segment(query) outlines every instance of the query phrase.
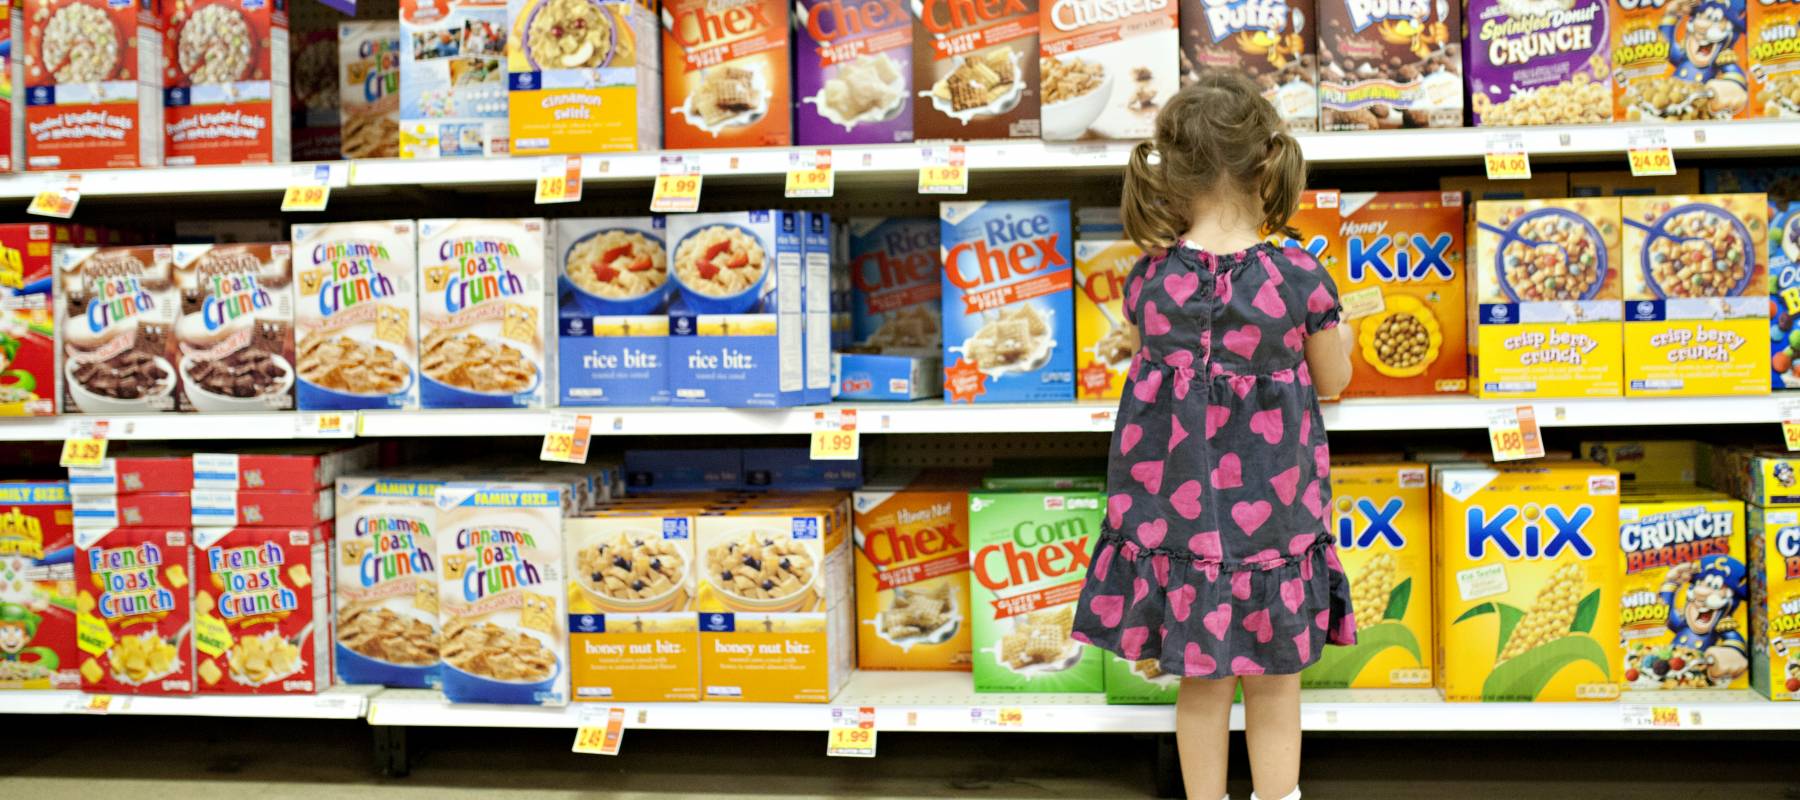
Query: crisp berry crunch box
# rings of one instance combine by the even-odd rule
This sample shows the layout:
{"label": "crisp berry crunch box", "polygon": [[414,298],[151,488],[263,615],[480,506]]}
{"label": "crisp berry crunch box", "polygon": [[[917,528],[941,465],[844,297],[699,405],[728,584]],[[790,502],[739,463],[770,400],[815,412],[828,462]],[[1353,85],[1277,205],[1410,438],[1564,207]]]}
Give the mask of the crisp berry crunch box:
{"label": "crisp berry crunch box", "polygon": [[1179,86],[1177,0],[1143,0],[1121,3],[1110,0],[1053,0],[1040,3],[1040,92],[1042,137],[1047,140],[1103,139],[1144,139],[1153,133],[1156,113]]}
{"label": "crisp berry crunch box", "polygon": [[1351,582],[1352,605],[1357,625],[1356,645],[1326,648],[1317,662],[1302,672],[1302,685],[1311,688],[1401,688],[1430,686],[1435,656],[1431,626],[1434,583],[1431,560],[1431,491],[1426,464],[1401,462],[1332,463],[1333,502],[1332,523],[1340,559]]}
{"label": "crisp berry crunch box", "polygon": [[655,3],[651,0],[508,0],[508,17],[512,27],[507,45],[511,151],[518,155],[654,150],[661,144],[661,65]]}
{"label": "crisp berry crunch box", "polygon": [[550,332],[547,289],[546,222],[542,217],[511,219],[425,219],[419,221],[419,274],[421,404],[427,408],[513,407],[541,408],[546,405],[548,374],[546,339]]}
{"label": "crisp berry crunch box", "polygon": [[1074,399],[1074,348],[1072,236],[1067,200],[1047,201],[973,201],[940,203],[945,396],[948,402],[1054,402]]}
{"label": "crisp berry crunch box", "polygon": [[1125,319],[1122,309],[1126,276],[1143,253],[1135,243],[1127,240],[1105,239],[1082,239],[1075,242],[1076,284],[1077,386],[1081,399],[1100,399],[1117,398],[1121,395],[1128,367],[1139,346],[1136,328]]}
{"label": "crisp berry crunch box", "polygon": [[178,399],[180,409],[207,412],[290,410],[294,404],[294,356],[292,270],[291,247],[287,244],[176,245],[174,249],[175,277],[181,296],[182,314],[175,327],[181,359],[177,366],[182,373]]}
{"label": "crisp berry crunch box", "polygon": [[1039,2],[1035,0],[922,0],[912,5],[915,22],[913,41],[914,133],[917,140],[1035,138],[1041,136],[1039,84]]}
{"label": "crisp berry crunch box", "polygon": [[0,571],[5,577],[0,582],[0,689],[73,689],[79,686],[78,662],[81,657],[76,645],[72,516],[66,483],[58,482],[0,483]]}
{"label": "crisp berry crunch box", "polygon": [[558,405],[662,405],[670,403],[668,301],[673,293],[665,219],[661,216],[632,218],[581,218],[552,220],[547,254],[556,266],[555,278],[558,294],[557,346]]}
{"label": "crisp berry crunch box", "polygon": [[1800,4],[1787,0],[1754,0],[1748,3],[1747,47],[1749,60],[1749,116],[1792,119],[1800,116]]}
{"label": "crisp berry crunch box", "polygon": [[983,490],[969,493],[972,637],[974,686],[977,692],[1095,692],[1103,690],[1103,652],[1070,638],[1075,608],[1101,528],[1103,495],[1096,492],[1004,492]]}
{"label": "crisp berry crunch box", "polygon": [[554,483],[449,482],[436,491],[439,524],[435,536],[441,567],[438,575],[442,662],[439,669],[446,698],[451,701],[566,706],[569,694],[567,608],[562,521],[564,487]]}
{"label": "crisp berry crunch box", "polygon": [[52,234],[57,226],[33,223],[0,225],[0,364],[0,372],[7,376],[0,380],[0,416],[42,416],[56,413],[59,380],[57,365],[54,295],[56,253]]}
{"label": "crisp berry crunch box", "polygon": [[1471,113],[1476,126],[1499,126],[1601,123],[1611,120],[1611,40],[1609,24],[1609,0],[1561,0],[1537,4],[1521,0],[1469,0],[1466,29]]}
{"label": "crisp berry crunch box", "polygon": [[165,164],[174,165],[261,163],[286,163],[291,149],[289,35],[286,3],[267,0],[161,0]]}
{"label": "crisp berry crunch box", "polygon": [[695,510],[672,504],[664,508],[608,509],[566,520],[566,561],[572,700],[578,702],[672,702],[700,700],[700,665],[696,589],[697,565],[693,538]]}
{"label": "crisp berry crunch box", "polygon": [[439,521],[434,498],[444,479],[427,476],[351,475],[337,480],[338,512],[335,518],[333,584],[335,614],[333,661],[338,682],[412,688],[439,686],[438,559],[434,536]]}
{"label": "crisp berry crunch box", "polygon": [[331,685],[328,644],[330,593],[327,567],[329,526],[314,528],[201,528],[195,530],[194,644],[199,694],[311,694]]}
{"label": "crisp berry crunch box", "polygon": [[1771,700],[1800,701],[1800,508],[1750,506],[1749,511],[1748,555],[1751,604],[1749,615],[1752,648],[1751,681],[1756,691]]}
{"label": "crisp berry crunch box", "polygon": [[1745,620],[1749,597],[1745,559],[1745,507],[1741,501],[1718,495],[1709,498],[1688,496],[1692,487],[1621,500],[1619,537],[1623,569],[1620,603],[1623,655],[1621,684],[1627,689],[1743,689],[1749,685],[1749,646]]}
{"label": "crisp berry crunch box", "polygon": [[1323,130],[1369,130],[1403,128],[1456,127],[1463,126],[1463,69],[1460,3],[1447,0],[1319,0],[1317,7],[1321,118]]}
{"label": "crisp berry crunch box", "polygon": [[782,0],[667,0],[662,7],[662,102],[667,116],[663,144],[667,149],[784,146],[793,143],[790,71],[790,5]]}
{"label": "crisp berry crunch box", "polygon": [[300,410],[346,410],[372,408],[416,408],[419,403],[418,368],[418,279],[415,225],[411,220],[293,225],[297,403]]}
{"label": "crisp berry crunch box", "polygon": [[401,36],[397,20],[339,23],[336,42],[339,48],[336,58],[338,95],[341,99],[340,153],[343,158],[395,157],[399,155]]}
{"label": "crisp berry crunch box", "polygon": [[400,157],[407,158],[480,157],[508,153],[508,106],[505,59],[508,29],[506,0],[400,0]]}
{"label": "crisp berry crunch box", "polygon": [[1751,116],[1747,79],[1746,17],[1744,0],[1611,0],[1611,16],[1613,59],[1614,119],[1620,121],[1697,120],[1744,118]]}
{"label": "crisp berry crunch box", "polygon": [[1236,69],[1254,79],[1292,131],[1317,131],[1319,123],[1318,60],[1313,0],[1184,0],[1180,4],[1181,32],[1180,55],[1183,85],[1195,79],[1201,70],[1213,68]]}
{"label": "crisp berry crunch box", "polygon": [[182,309],[173,274],[171,247],[73,247],[60,249],[58,316],[66,411],[85,413],[126,413],[176,410],[179,351],[174,328]]}
{"label": "crisp berry crunch box", "polygon": [[886,143],[910,142],[913,138],[913,20],[907,4],[896,0],[814,0],[798,3],[795,18],[796,141],[799,145]]}
{"label": "crisp berry crunch box", "polygon": [[191,608],[192,549],[189,530],[157,528],[77,528],[75,535],[75,574],[77,621],[77,644],[81,652],[81,689],[90,693],[184,695],[195,692]]}
{"label": "crisp berry crunch box", "polygon": [[906,476],[864,487],[853,495],[854,532],[858,617],[858,662],[860,669],[967,670],[971,668],[970,630],[968,489],[974,476],[951,473]]}
{"label": "crisp berry crunch box", "polygon": [[24,67],[26,168],[34,170],[58,170],[156,166],[161,163],[163,142],[162,47],[157,0],[32,0],[24,5]]}

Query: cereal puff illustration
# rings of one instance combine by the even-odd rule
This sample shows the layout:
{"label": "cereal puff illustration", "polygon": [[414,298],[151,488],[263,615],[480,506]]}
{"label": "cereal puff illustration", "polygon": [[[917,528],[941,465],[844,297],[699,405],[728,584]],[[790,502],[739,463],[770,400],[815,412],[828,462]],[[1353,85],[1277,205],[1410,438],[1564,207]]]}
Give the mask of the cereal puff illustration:
{"label": "cereal puff illustration", "polygon": [[[1668,609],[1667,626],[1675,635],[1668,667],[1672,672],[1690,674],[1703,686],[1730,682],[1748,670],[1748,643],[1733,622],[1732,614],[1747,598],[1746,568],[1740,560],[1724,555],[1710,555],[1699,561],[1670,567],[1660,590],[1660,599]],[[1677,592],[1683,595],[1683,602],[1677,607]]]}
{"label": "cereal puff illustration", "polygon": [[1716,117],[1729,118],[1746,104],[1748,95],[1743,67],[1737,61],[1733,46],[1746,33],[1745,0],[1675,0],[1665,11],[1660,27],[1661,34],[1669,48],[1669,62],[1675,68],[1674,77],[1679,80],[1703,84],[1711,94],[1711,107]]}

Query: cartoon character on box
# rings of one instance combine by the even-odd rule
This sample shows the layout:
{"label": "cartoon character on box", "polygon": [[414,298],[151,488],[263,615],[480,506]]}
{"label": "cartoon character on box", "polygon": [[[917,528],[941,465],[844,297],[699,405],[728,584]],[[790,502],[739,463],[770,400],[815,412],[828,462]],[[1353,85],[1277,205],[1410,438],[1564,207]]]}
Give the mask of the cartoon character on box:
{"label": "cartoon character on box", "polygon": [[[1697,562],[1677,565],[1670,568],[1660,590],[1661,600],[1668,610],[1667,627],[1675,636],[1669,658],[1644,667],[1656,672],[1686,673],[1687,683],[1703,686],[1729,682],[1748,671],[1748,643],[1731,619],[1735,609],[1747,599],[1747,574],[1743,563],[1729,556],[1712,554]],[[1685,601],[1677,608],[1677,592],[1685,585]]]}
{"label": "cartoon character on box", "polygon": [[[1743,67],[1737,63],[1734,45],[1745,34],[1745,0],[1677,0],[1665,11],[1660,27],[1661,35],[1669,47],[1669,62],[1675,69],[1674,78],[1705,85],[1712,94],[1711,106],[1718,117],[1728,118],[1744,107],[1749,97]],[[1682,35],[1676,33],[1679,24]]]}
{"label": "cartoon character on box", "polygon": [[48,674],[56,672],[60,666],[60,658],[51,648],[38,646],[28,646],[35,636],[42,618],[24,605],[15,603],[0,603],[0,678],[13,674]]}

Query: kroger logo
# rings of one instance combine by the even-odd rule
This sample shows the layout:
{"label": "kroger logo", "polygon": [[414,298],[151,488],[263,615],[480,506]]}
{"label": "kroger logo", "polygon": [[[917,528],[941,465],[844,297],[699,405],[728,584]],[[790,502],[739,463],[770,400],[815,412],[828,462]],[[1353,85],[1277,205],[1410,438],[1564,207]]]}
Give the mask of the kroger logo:
{"label": "kroger logo", "polygon": [[1636,305],[1636,313],[1641,317],[1651,316],[1654,312],[1655,304],[1650,301],[1639,301]]}
{"label": "kroger logo", "polygon": [[1491,307],[1489,316],[1492,321],[1500,322],[1504,322],[1508,320],[1510,316],[1509,308],[1504,305],[1496,305]]}

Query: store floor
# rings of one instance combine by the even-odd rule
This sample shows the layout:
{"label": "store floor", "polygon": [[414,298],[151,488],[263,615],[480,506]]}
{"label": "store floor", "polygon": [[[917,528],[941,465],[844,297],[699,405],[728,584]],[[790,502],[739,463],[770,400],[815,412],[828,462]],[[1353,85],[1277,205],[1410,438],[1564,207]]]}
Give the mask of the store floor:
{"label": "store floor", "polygon": [[[329,798],[336,800],[460,800],[464,798],[608,800],[724,800],[728,798],[989,798],[996,800],[1151,798],[1150,741],[1126,736],[1050,735],[882,735],[874,760],[825,758],[823,734],[742,734],[627,731],[622,757],[581,756],[568,752],[571,732],[530,730],[412,730],[412,775],[388,780],[373,775],[370,731],[362,723],[88,717],[55,718],[0,716],[0,798],[43,800],[102,797],[159,800]],[[1436,736],[1308,737],[1305,787],[1311,800],[1521,800],[1531,798],[1618,800],[1666,797],[1792,800],[1800,797],[1800,737],[1790,734],[1737,741],[1668,734],[1606,739],[1548,734],[1501,739]],[[1238,797],[1248,797],[1248,787],[1233,784]],[[1248,775],[1240,759],[1233,774]]]}

